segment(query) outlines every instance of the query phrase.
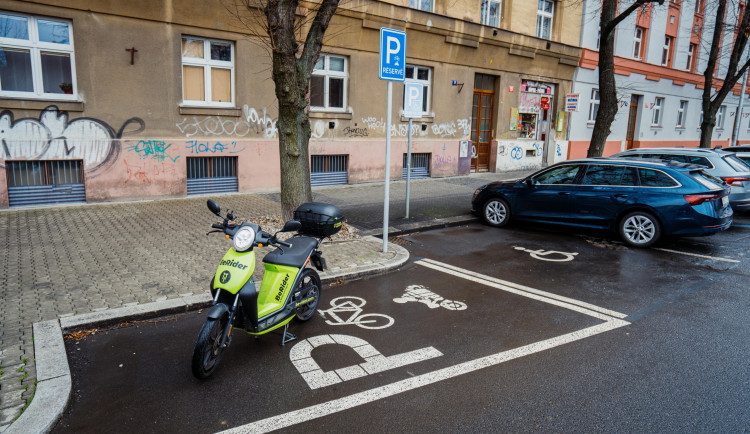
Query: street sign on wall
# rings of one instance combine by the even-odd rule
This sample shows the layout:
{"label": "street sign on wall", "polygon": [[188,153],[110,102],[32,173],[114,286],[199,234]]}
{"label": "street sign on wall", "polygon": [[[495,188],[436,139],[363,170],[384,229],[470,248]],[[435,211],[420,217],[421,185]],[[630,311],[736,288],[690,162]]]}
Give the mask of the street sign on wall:
{"label": "street sign on wall", "polygon": [[423,115],[423,84],[407,82],[404,88],[404,107],[403,116],[409,118],[421,118]]}
{"label": "street sign on wall", "polygon": [[578,111],[579,98],[580,94],[567,94],[566,97],[566,110],[567,112],[571,112]]}
{"label": "street sign on wall", "polygon": [[406,32],[387,28],[380,28],[380,50],[379,77],[381,80],[400,81],[404,81],[405,77],[406,47]]}

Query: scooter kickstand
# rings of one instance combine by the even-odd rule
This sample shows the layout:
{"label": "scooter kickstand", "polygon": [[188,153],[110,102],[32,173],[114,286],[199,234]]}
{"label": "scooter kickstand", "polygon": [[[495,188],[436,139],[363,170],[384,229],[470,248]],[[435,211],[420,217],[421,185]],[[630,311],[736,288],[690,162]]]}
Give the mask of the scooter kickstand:
{"label": "scooter kickstand", "polygon": [[287,331],[288,325],[289,324],[286,324],[283,331],[282,336],[282,341],[281,345],[284,346],[286,343],[297,339],[296,335],[293,334]]}

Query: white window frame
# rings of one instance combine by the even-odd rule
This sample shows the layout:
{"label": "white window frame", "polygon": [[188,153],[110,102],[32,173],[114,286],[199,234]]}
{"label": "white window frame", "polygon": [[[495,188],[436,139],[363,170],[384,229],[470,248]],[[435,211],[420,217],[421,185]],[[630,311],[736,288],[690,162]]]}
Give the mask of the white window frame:
{"label": "white window frame", "polygon": [[676,128],[685,128],[686,119],[686,115],[688,111],[689,101],[687,100],[680,100],[680,104],[677,113],[677,117]]}
{"label": "white window frame", "polygon": [[600,96],[599,89],[592,89],[589,107],[588,118],[588,123],[595,123],[596,119],[596,115],[600,104]]}
{"label": "white window frame", "polygon": [[662,113],[664,109],[664,103],[665,97],[656,97],[655,100],[652,115],[652,127],[661,127],[663,118]]}
{"label": "white window frame", "polygon": [[[53,18],[0,11],[0,14],[26,19],[29,40],[0,37],[0,46],[12,49],[18,49],[30,52],[32,75],[32,91],[8,91],[2,90],[2,83],[0,83],[0,96],[11,98],[57,100],[78,100],[78,92],[76,76],[74,38],[72,21],[59,18]],[[59,53],[69,55],[71,70],[72,94],[58,93],[45,93],[43,80],[41,54],[42,52]],[[39,40],[38,24],[40,20],[67,25],[69,44],[43,42]]]}
{"label": "white window frame", "polygon": [[[324,77],[324,93],[323,98],[324,102],[324,106],[313,106],[311,101],[310,111],[329,112],[346,112],[347,108],[348,94],[348,64],[349,60],[347,56],[321,53],[318,61],[324,60],[323,69],[313,69],[312,76],[317,76]],[[330,93],[329,86],[330,78],[343,78],[343,94],[342,107],[330,107]],[[330,71],[330,58],[344,59],[344,71]]]}
{"label": "white window frame", "polygon": [[[554,20],[554,9],[555,3],[551,0],[538,0],[537,21],[537,26],[536,37],[544,39],[551,39],[552,29],[553,24]],[[544,36],[543,31],[544,27],[543,24],[545,21],[549,21],[548,30],[548,34]],[[550,12],[544,11],[543,5],[547,4],[551,5],[550,6]]]}
{"label": "white window frame", "polygon": [[645,29],[636,25],[633,42],[633,58],[639,60],[641,59],[642,46],[643,42],[643,37],[645,33]]}
{"label": "white window frame", "polygon": [[434,12],[434,0],[409,0],[409,8],[416,9],[428,12]]}
{"label": "white window frame", "polygon": [[[481,0],[481,7],[480,18],[481,24],[495,27],[499,27],[502,19],[502,0]],[[497,4],[497,9],[498,13],[496,17],[496,22],[494,23],[490,22],[490,14],[489,14],[492,4]]]}
{"label": "white window frame", "polygon": [[664,66],[668,66],[670,62],[670,53],[671,49],[672,37],[665,35],[665,40],[663,48],[661,65]]}
{"label": "white window frame", "polygon": [[724,129],[724,124],[726,116],[726,105],[722,105],[717,112],[717,116],[716,127],[718,129]]}
{"label": "white window frame", "polygon": [[[424,89],[424,93],[423,98],[426,103],[427,104],[423,104],[423,108],[426,107],[426,110],[423,110],[423,116],[429,116],[431,112],[431,83],[433,75],[433,68],[419,65],[406,64],[406,68],[413,67],[414,77],[410,78],[405,76],[404,83],[417,83],[422,84]],[[428,70],[428,80],[421,80],[417,78],[417,69]],[[404,108],[402,103],[402,109]]]}
{"label": "white window frame", "polygon": [[[182,61],[181,66],[182,81],[183,85],[182,91],[183,95],[182,106],[188,106],[215,107],[235,107],[235,93],[235,45],[233,41],[215,39],[186,35],[182,35],[180,42],[181,57]],[[184,90],[184,66],[197,67],[203,68],[204,74],[204,100],[189,100],[185,99]],[[230,69],[230,87],[231,101],[225,102],[221,101],[212,101],[212,79],[211,75],[213,66],[220,69]],[[197,41],[202,41],[204,45],[203,52],[203,58],[186,57],[182,51],[182,41],[186,39]],[[211,42],[222,44],[229,44],[231,49],[231,61],[211,60]]]}

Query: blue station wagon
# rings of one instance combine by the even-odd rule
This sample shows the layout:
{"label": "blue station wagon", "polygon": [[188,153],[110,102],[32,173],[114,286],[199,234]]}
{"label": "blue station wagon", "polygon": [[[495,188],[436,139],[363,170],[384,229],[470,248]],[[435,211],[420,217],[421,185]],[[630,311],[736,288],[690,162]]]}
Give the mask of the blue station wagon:
{"label": "blue station wagon", "polygon": [[730,189],[723,181],[705,173],[702,167],[688,164],[645,160],[589,158],[558,163],[517,181],[491,183],[477,188],[472,201],[472,211],[490,225],[500,227],[512,220],[540,222],[617,231],[626,244],[637,247],[651,246],[663,236],[684,236],[707,235],[723,231],[731,226],[733,212],[728,200]]}

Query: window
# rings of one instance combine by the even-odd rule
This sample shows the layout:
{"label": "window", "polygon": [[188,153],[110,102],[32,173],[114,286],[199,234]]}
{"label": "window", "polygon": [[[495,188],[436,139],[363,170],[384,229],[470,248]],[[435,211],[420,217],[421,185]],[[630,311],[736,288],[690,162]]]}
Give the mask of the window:
{"label": "window", "polygon": [[596,44],[596,49],[598,50],[600,49],[601,37],[601,27],[599,27],[598,30],[598,32]]}
{"label": "window", "polygon": [[652,118],[652,126],[661,126],[662,118],[662,113],[664,106],[664,97],[657,97],[654,104]]}
{"label": "window", "polygon": [[600,103],[599,89],[592,89],[588,117],[588,122],[595,122],[599,107]]}
{"label": "window", "polygon": [[691,43],[689,46],[687,56],[685,69],[688,71],[692,72],[694,68],[693,62],[694,60],[695,55],[696,45]]}
{"label": "window", "polygon": [[663,48],[662,58],[661,65],[671,67],[671,52],[672,38],[669,36],[665,36],[665,40]]}
{"label": "window", "polygon": [[637,59],[641,59],[643,45],[643,41],[645,33],[645,29],[641,27],[636,27],[635,31],[633,49],[633,58]]}
{"label": "window", "polygon": [[502,0],[481,0],[481,24],[497,27],[499,27],[501,18]]}
{"label": "window", "polygon": [[537,37],[545,39],[550,39],[554,10],[554,5],[552,0],[538,0],[537,29]]}
{"label": "window", "polygon": [[190,37],[182,37],[182,69],[183,91],[183,103],[194,105],[233,107],[234,103],[234,57],[233,53],[234,47],[231,42]]}
{"label": "window", "polygon": [[695,0],[695,14],[701,14],[702,12],[702,6],[703,0]]}
{"label": "window", "polygon": [[638,168],[641,187],[677,187],[680,185],[673,178],[661,171],[650,169]]}
{"label": "window", "polygon": [[719,109],[717,113],[716,122],[716,126],[719,130],[724,128],[724,124],[726,112],[726,106],[722,105]]}
{"label": "window", "polygon": [[688,104],[688,100],[681,100],[677,114],[677,120],[676,127],[679,128],[685,128],[685,123]]}
{"label": "window", "polygon": [[422,11],[432,12],[433,10],[432,0],[409,0],[409,7],[415,9],[424,10]]}
{"label": "window", "polygon": [[75,101],[77,92],[75,80],[73,36],[71,23],[66,21],[33,16],[0,13],[0,95],[6,97],[67,99]]}
{"label": "window", "polygon": [[623,166],[603,165],[594,164],[588,166],[586,173],[582,181],[582,185],[611,186],[636,186],[636,173],[635,168]]}
{"label": "window", "polygon": [[563,165],[549,170],[533,178],[534,182],[541,185],[562,184],[574,184],[581,166],[577,165]]}
{"label": "window", "polygon": [[315,65],[310,82],[310,102],[311,110],[344,111],[346,107],[348,72],[347,58],[343,56],[338,56],[325,54],[321,54]]}
{"label": "window", "polygon": [[431,75],[431,68],[427,67],[411,65],[407,64],[405,70],[405,82],[411,82],[418,83],[423,85],[423,103],[422,110],[425,115],[429,114],[430,106],[430,102],[429,98],[430,94]]}

